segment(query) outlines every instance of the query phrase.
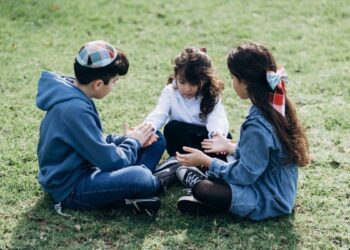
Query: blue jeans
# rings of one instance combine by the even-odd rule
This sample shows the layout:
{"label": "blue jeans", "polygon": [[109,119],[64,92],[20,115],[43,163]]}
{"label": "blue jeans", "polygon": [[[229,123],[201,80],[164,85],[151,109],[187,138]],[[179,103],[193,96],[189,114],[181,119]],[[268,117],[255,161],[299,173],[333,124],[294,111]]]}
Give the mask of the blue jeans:
{"label": "blue jeans", "polygon": [[138,152],[139,157],[138,155],[137,165],[144,165],[153,172],[156,168],[156,167],[160,160],[165,150],[166,145],[164,136],[158,131],[156,133],[159,137],[157,141],[153,144],[148,147],[144,148],[141,148]]}
{"label": "blue jeans", "polygon": [[115,171],[107,172],[103,172],[97,168],[93,169],[82,177],[76,185],[72,193],[61,203],[64,208],[77,209],[92,209],[106,207],[117,206],[120,202],[126,198],[143,198],[156,195],[161,189],[161,184],[159,178],[152,175],[152,173],[156,167],[165,149],[165,144],[164,137],[158,132],[159,139],[153,144],[146,148],[138,150],[139,155],[137,165],[123,168]]}

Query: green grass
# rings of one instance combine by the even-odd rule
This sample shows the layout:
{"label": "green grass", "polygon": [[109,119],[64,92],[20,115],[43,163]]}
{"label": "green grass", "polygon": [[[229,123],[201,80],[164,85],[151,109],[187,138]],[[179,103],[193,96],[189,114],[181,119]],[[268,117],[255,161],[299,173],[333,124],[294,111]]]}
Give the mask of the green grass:
{"label": "green grass", "polygon": [[[293,249],[298,248],[349,249],[350,245],[350,76],[350,5],[348,0],[290,1],[230,1],[226,0],[210,1],[199,0],[191,1],[141,1],[126,0],[74,1],[62,0],[22,1],[0,0],[0,97],[1,101],[0,110],[0,249],[68,249],[216,249]],[[207,48],[221,77],[227,83],[224,95],[224,100],[233,136],[237,137],[249,103],[240,101],[229,85],[229,77],[225,62],[228,51],[239,42],[249,40],[261,41],[271,49],[279,65],[284,65],[290,76],[288,94],[296,104],[299,115],[307,131],[313,160],[309,167],[300,169],[299,189],[295,210],[292,216],[256,223],[232,217],[228,214],[210,217],[191,217],[181,215],[176,209],[176,202],[182,192],[179,186],[162,198],[162,209],[154,221],[144,217],[136,217],[124,210],[92,212],[69,212],[73,217],[65,218],[56,214],[49,199],[41,190],[36,179],[38,168],[36,154],[39,126],[43,113],[35,107],[36,83],[42,68],[65,74],[72,74],[72,64],[75,55],[82,44],[94,39],[102,39],[116,45],[128,53],[131,65],[129,74],[118,83],[113,93],[102,101],[97,102],[106,132],[121,132],[121,125],[125,120],[134,125],[142,121],[146,114],[152,110],[171,70],[171,59],[187,45],[199,45]]]}

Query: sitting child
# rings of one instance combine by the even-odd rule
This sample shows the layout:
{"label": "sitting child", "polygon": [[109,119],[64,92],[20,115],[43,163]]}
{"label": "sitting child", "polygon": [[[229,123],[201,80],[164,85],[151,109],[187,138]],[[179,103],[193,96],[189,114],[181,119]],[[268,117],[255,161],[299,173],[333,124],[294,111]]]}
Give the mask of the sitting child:
{"label": "sitting child", "polygon": [[[224,86],[223,82],[219,80],[215,72],[210,58],[204,48],[188,47],[183,50],[174,60],[174,73],[169,78],[168,84],[163,90],[156,107],[147,117],[144,122],[151,124],[156,131],[164,126],[164,135],[166,142],[166,148],[170,157],[174,157],[177,151],[183,152],[182,147],[185,146],[201,149],[201,143],[204,139],[211,138],[216,134],[230,137],[228,121],[224,108],[221,102],[221,96]],[[227,157],[223,155],[220,158],[224,159]]]}
{"label": "sitting child", "polygon": [[231,75],[233,88],[241,99],[249,99],[252,104],[249,113],[241,127],[240,138],[237,145],[220,135],[203,141],[202,145],[206,153],[223,152],[234,154],[234,160],[228,163],[211,157],[196,149],[184,147],[184,151],[189,154],[177,154],[178,161],[185,165],[203,165],[208,171],[208,178],[195,168],[180,167],[177,171],[177,175],[180,181],[192,189],[192,196],[185,196],[179,199],[177,206],[181,212],[218,212],[229,211],[233,214],[253,220],[261,220],[273,217],[290,214],[293,208],[297,191],[298,166],[303,166],[309,163],[308,143],[303,129],[297,117],[295,109],[286,94],[287,77],[283,68],[278,69],[274,58],[267,48],[257,43],[244,43],[231,51],[226,62]]}
{"label": "sitting child", "polygon": [[37,106],[46,113],[40,127],[40,137],[37,150],[39,165],[39,183],[58,205],[54,206],[60,211],[62,207],[73,209],[94,209],[102,207],[124,204],[132,208],[137,212],[145,212],[150,215],[155,214],[160,206],[160,200],[155,196],[162,188],[162,180],[152,174],[165,149],[165,143],[162,135],[158,132],[154,135],[154,130],[150,124],[141,124],[132,130],[128,130],[125,136],[103,135],[102,125],[93,99],[101,99],[109,94],[120,77],[128,72],[129,62],[124,52],[103,41],[94,41],[86,44],[81,48],[76,58],[74,65],[75,78],[62,76],[44,70],[38,83],[38,91],[36,99]]}

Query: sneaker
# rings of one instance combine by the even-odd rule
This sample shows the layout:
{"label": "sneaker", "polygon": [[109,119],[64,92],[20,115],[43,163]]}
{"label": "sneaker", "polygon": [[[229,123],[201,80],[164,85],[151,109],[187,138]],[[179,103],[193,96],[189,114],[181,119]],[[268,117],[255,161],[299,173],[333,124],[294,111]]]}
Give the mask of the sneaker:
{"label": "sneaker", "polygon": [[190,188],[184,188],[182,191],[188,196],[192,195],[192,189]]}
{"label": "sneaker", "polygon": [[196,214],[201,215],[213,213],[213,209],[210,207],[201,202],[196,199],[191,195],[189,196],[183,196],[178,200],[177,205],[178,210],[182,213],[187,214]]}
{"label": "sneaker", "polygon": [[161,171],[167,168],[176,163],[178,163],[178,162],[175,157],[171,157],[165,161],[159,166],[155,169],[154,173],[156,173]]}
{"label": "sneaker", "polygon": [[193,188],[197,183],[203,180],[207,179],[207,176],[200,171],[200,170],[195,167],[179,167],[176,172],[176,175],[179,181],[184,185],[189,188]]}
{"label": "sneaker", "polygon": [[161,204],[159,198],[157,197],[148,197],[150,198],[136,199],[125,199],[125,204],[128,208],[132,209],[135,214],[142,214],[144,213],[151,217],[153,217],[157,213],[160,208]]}
{"label": "sneaker", "polygon": [[176,177],[176,173],[177,169],[181,166],[180,165],[176,160],[174,161],[168,161],[161,165],[162,170],[156,171],[153,175],[158,177],[160,180],[162,184],[162,187],[164,192],[178,181]]}

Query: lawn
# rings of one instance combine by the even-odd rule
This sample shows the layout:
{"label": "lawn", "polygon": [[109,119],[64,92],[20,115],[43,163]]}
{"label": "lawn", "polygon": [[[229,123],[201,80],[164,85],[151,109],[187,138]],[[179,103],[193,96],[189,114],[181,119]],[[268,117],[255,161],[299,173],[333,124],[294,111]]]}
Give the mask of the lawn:
{"label": "lawn", "polygon": [[[170,1],[98,0],[94,1],[44,0],[40,1],[18,0],[0,0],[0,118],[0,249],[267,249],[320,249],[350,249],[350,20],[350,0],[278,1],[188,0]],[[223,99],[229,118],[230,130],[234,138],[238,138],[239,129],[249,106],[248,102],[239,100],[231,87],[226,62],[226,56],[231,48],[242,41],[255,40],[262,42],[271,49],[279,65],[284,65],[289,75],[288,94],[296,105],[298,113],[307,131],[313,161],[308,167],[300,169],[298,194],[295,208],[292,216],[259,222],[253,222],[234,217],[229,214],[204,217],[182,216],[176,208],[176,201],[184,193],[179,185],[162,197],[162,207],[155,219],[136,215],[124,210],[114,210],[94,212],[68,212],[71,217],[62,217],[55,213],[49,197],[43,193],[36,179],[38,169],[36,150],[40,121],[44,114],[35,105],[37,82],[41,70],[45,69],[68,75],[73,75],[72,64],[76,53],[86,41],[103,39],[123,49],[128,55],[131,66],[128,75],[118,82],[114,92],[97,104],[106,132],[121,133],[123,122],[127,121],[132,125],[139,123],[153,108],[171,70],[171,61],[185,46],[194,45],[206,47],[220,76],[227,83]]]}

